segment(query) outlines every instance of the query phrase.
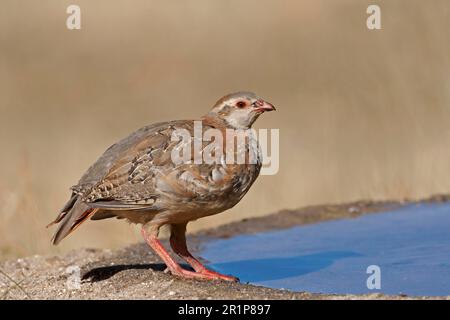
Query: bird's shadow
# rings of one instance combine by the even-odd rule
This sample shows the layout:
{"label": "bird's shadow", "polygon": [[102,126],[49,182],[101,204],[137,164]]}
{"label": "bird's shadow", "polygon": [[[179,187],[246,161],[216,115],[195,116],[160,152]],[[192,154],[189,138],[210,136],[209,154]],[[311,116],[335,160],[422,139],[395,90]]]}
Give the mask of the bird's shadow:
{"label": "bird's shadow", "polygon": [[[166,265],[161,263],[155,263],[153,264],[126,264],[110,266],[95,267],[84,273],[81,277],[82,281],[91,282],[96,282],[106,280],[112,277],[116,274],[123,271],[136,270],[150,270],[162,272],[166,269]],[[188,268],[187,265],[183,267]]]}
{"label": "bird's shadow", "polygon": [[86,272],[81,277],[82,281],[92,282],[96,282],[106,280],[112,277],[116,274],[123,271],[130,270],[145,270],[164,271],[166,265],[162,264],[122,264],[124,265],[105,266],[93,268]]}

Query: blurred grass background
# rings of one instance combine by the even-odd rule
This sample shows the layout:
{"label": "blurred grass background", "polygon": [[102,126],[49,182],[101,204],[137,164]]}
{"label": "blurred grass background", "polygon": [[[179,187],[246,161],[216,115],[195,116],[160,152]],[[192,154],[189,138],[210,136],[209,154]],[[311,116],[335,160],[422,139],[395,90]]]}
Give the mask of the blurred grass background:
{"label": "blurred grass background", "polygon": [[[280,128],[280,172],[275,176],[262,176],[239,205],[228,212],[191,223],[190,230],[208,227],[247,217],[269,214],[280,209],[364,199],[416,199],[450,191],[450,3],[446,0],[421,1],[417,0],[378,1],[342,0],[270,1],[265,0],[191,1],[96,0],[59,1],[3,0],[0,12],[0,257],[6,257],[62,251],[80,247],[115,247],[140,240],[137,229],[119,221],[89,222],[55,248],[49,242],[53,230],[44,229],[69,197],[68,189],[108,146],[141,126],[161,120],[195,118],[206,112],[218,98],[227,93],[239,90],[254,91],[277,106],[278,111],[261,117],[256,126],[263,128]],[[382,8],[382,31],[369,31],[366,27],[366,7],[374,2]],[[66,9],[71,3],[81,6],[82,30],[72,32],[65,27]]]}

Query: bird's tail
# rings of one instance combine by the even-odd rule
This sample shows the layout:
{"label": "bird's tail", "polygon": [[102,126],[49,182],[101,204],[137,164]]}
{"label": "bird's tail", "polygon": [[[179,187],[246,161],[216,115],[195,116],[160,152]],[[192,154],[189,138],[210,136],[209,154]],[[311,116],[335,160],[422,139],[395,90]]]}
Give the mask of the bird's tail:
{"label": "bird's tail", "polygon": [[91,208],[77,196],[73,195],[66,205],[61,211],[55,220],[46,227],[48,227],[54,224],[59,224],[57,229],[52,239],[52,243],[56,245],[64,238],[77,228],[79,225],[95,213],[99,209]]}

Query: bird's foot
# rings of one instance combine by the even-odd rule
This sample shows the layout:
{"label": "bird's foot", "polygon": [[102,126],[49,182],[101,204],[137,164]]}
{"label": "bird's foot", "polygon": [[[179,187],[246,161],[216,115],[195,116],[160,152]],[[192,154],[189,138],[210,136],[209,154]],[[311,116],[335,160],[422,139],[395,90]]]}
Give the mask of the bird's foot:
{"label": "bird's foot", "polygon": [[186,270],[182,268],[170,270],[166,269],[165,272],[169,271],[172,275],[183,278],[187,279],[210,280],[221,280],[233,282],[239,282],[239,279],[236,277],[221,274],[211,270],[206,269],[201,271],[197,272]]}
{"label": "bird's foot", "polygon": [[239,278],[229,275],[225,275],[205,268],[205,269],[199,272],[200,274],[208,276],[213,277],[216,279],[218,279],[233,282],[239,282]]}

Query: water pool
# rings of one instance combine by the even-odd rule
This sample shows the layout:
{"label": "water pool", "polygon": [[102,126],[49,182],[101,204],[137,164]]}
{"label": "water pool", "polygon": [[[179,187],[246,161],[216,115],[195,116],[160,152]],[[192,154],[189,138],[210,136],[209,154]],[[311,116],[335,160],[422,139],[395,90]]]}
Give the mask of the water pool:
{"label": "water pool", "polygon": [[[450,295],[450,203],[424,203],[406,206],[389,212],[364,215],[358,218],[329,221],[310,225],[298,226],[288,229],[260,233],[210,241],[204,245],[201,256],[212,262],[209,266],[220,272],[237,276],[243,282],[275,288],[323,293],[358,294],[379,292],[389,294],[428,295]],[[367,268],[373,265],[380,267],[380,289],[368,289],[367,284],[368,275]]]}

